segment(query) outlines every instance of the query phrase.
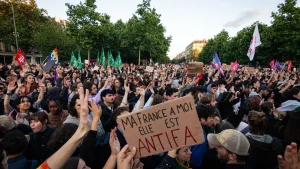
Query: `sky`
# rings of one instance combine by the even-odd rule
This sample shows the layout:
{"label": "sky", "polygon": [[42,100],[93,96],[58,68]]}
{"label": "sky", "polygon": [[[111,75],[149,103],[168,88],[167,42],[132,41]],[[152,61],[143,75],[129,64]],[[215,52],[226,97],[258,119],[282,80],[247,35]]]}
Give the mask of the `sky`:
{"label": "sky", "polygon": [[[285,0],[151,0],[151,6],[157,9],[157,13],[161,14],[161,21],[166,30],[165,36],[172,36],[172,42],[168,54],[171,59],[181,52],[194,40],[199,40],[212,38],[218,33],[224,29],[228,31],[231,36],[235,36],[238,31],[247,26],[248,26],[257,21],[270,25],[272,11],[276,12],[278,4],[283,3]],[[111,21],[115,22],[121,18],[125,23],[135,12],[138,4],[142,3],[142,0],[96,0],[97,12],[106,13],[111,16]],[[84,0],[36,0],[38,7],[46,9],[51,17],[57,17],[63,19],[68,19],[66,14],[67,8],[64,3],[77,4],[81,1],[84,2]],[[249,44],[251,38],[249,36]],[[298,0],[298,6],[300,4]]]}

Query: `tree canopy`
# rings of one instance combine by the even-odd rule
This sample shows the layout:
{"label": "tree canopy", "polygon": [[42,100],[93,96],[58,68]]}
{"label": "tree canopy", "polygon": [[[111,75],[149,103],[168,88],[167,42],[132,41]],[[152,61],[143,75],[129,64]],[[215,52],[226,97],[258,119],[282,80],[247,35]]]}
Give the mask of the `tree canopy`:
{"label": "tree canopy", "polygon": [[272,21],[270,26],[263,23],[258,23],[259,31],[261,38],[262,44],[256,48],[256,52],[255,54],[254,61],[250,62],[248,57],[246,56],[250,43],[251,39],[256,23],[254,23],[250,26],[248,26],[239,31],[234,37],[229,37],[227,32],[224,29],[213,38],[208,40],[208,42],[199,55],[198,60],[207,63],[212,60],[212,58],[214,51],[217,51],[222,62],[227,63],[233,62],[237,60],[242,64],[246,64],[251,63],[253,64],[257,61],[264,65],[268,65],[271,60],[276,59],[283,61],[290,59],[293,60],[294,64],[300,64],[299,58],[300,54],[300,8],[296,6],[296,0],[285,0],[285,2],[278,5],[278,12],[272,12]]}

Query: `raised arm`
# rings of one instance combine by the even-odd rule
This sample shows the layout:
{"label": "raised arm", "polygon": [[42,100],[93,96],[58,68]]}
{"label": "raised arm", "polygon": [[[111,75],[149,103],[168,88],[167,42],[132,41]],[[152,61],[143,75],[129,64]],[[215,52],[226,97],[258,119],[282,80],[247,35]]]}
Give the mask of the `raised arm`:
{"label": "raised arm", "polygon": [[44,92],[45,94],[44,90],[45,86],[43,82],[41,81],[43,80],[39,80],[39,82],[40,92],[38,96],[38,100],[36,102],[39,106],[42,101],[44,97]]}
{"label": "raised arm", "polygon": [[7,93],[4,100],[4,109],[7,114],[11,112],[9,112],[10,110],[9,106],[10,100],[10,95],[11,95],[13,90],[16,88],[15,83],[13,80],[12,82],[10,82],[7,88]]}
{"label": "raised arm", "polygon": [[39,168],[41,168],[46,165],[49,168],[58,169],[63,167],[64,165],[69,159],[73,153],[82,141],[84,137],[90,129],[90,120],[88,117],[88,98],[89,92],[87,89],[85,96],[84,93],[82,86],[79,90],[80,100],[81,109],[80,110],[80,122],[78,128],[72,137],[55,153],[44,162]]}

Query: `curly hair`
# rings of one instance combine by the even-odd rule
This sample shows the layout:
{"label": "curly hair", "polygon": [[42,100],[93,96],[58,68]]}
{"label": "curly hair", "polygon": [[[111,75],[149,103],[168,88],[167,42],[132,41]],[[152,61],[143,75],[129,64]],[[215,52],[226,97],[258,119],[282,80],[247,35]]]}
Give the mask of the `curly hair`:
{"label": "curly hair", "polygon": [[27,140],[27,139],[23,133],[17,130],[12,130],[14,131],[9,132],[3,137],[2,142],[3,146],[5,150],[8,155],[15,155],[24,152],[25,148],[26,149],[28,141]]}
{"label": "curly hair", "polygon": [[79,98],[79,94],[75,94],[72,98],[68,107],[68,111],[71,116],[79,118],[77,117],[79,117],[77,112],[75,108],[77,98],[78,100]]}
{"label": "curly hair", "polygon": [[58,128],[56,130],[52,135],[48,143],[48,147],[51,151],[55,152],[63,146],[73,135],[77,129],[79,127],[76,125],[71,123],[67,123],[65,124],[64,124]]}
{"label": "curly hair", "polygon": [[247,104],[247,107],[248,111],[261,111],[261,105],[260,107],[261,100],[259,96],[252,96],[249,100]]}
{"label": "curly hair", "polygon": [[265,114],[266,113],[255,111],[250,111],[249,114],[248,118],[249,130],[251,134],[260,135],[264,135],[267,125],[267,120]]}

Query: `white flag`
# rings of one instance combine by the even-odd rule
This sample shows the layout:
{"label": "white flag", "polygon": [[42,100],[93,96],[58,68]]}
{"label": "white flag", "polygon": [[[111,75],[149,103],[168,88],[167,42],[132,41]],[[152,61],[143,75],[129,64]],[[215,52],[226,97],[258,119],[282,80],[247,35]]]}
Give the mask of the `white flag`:
{"label": "white flag", "polygon": [[249,49],[248,50],[247,56],[249,57],[250,61],[252,61],[254,57],[255,53],[256,48],[255,50],[255,48],[261,44],[261,42],[258,28],[258,24],[256,24],[254,32],[252,38]]}

